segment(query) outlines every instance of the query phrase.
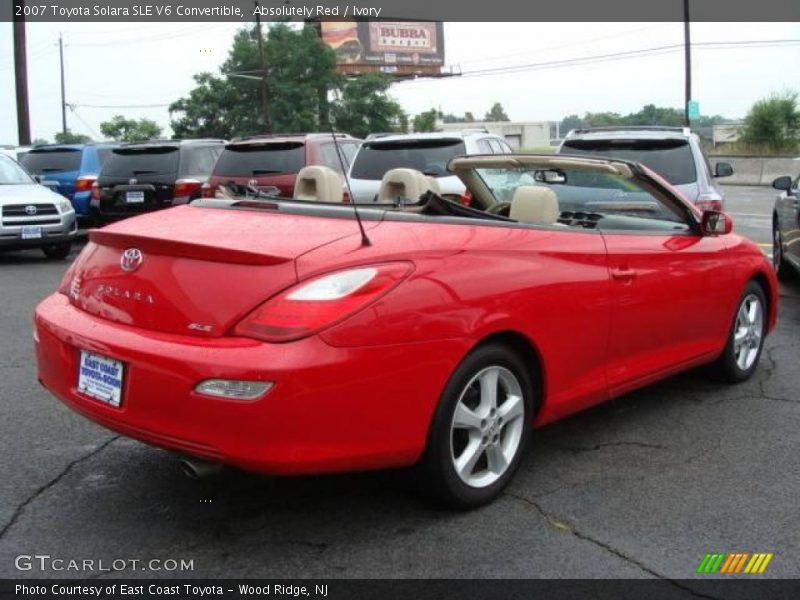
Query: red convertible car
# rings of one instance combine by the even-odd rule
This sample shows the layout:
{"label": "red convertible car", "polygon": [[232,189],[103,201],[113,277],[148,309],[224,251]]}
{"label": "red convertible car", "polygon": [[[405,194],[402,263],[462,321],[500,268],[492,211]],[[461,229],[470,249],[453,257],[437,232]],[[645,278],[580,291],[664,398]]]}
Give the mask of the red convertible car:
{"label": "red convertible car", "polygon": [[449,167],[471,191],[471,207],[449,201],[432,191],[430,180],[414,170],[398,169],[385,174],[381,196],[393,202],[359,207],[341,203],[341,178],[323,166],[301,171],[292,201],[271,198],[206,200],[91,231],[89,243],[68,270],[58,290],[35,308],[35,334],[40,382],[63,402],[88,418],[126,436],[188,455],[191,465],[226,464],[269,474],[304,474],[418,465],[436,496],[452,505],[471,508],[499,495],[518,466],[532,429],[691,367],[711,362],[726,381],[745,381],[755,371],[766,335],[775,325],[778,296],[773,268],[755,245],[732,232],[732,219],[720,212],[701,213],[660,177],[636,163],[562,156],[498,155],[452,159]]}

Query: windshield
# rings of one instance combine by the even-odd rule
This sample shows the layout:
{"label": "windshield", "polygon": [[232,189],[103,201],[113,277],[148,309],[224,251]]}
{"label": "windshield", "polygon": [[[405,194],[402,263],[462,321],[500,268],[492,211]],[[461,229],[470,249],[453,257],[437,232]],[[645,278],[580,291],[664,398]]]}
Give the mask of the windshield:
{"label": "windshield", "polygon": [[514,169],[476,169],[476,173],[482,178],[498,202],[511,203],[524,194],[519,193],[522,187],[532,203],[543,196],[542,192],[529,191],[533,188],[550,190],[554,196],[561,223],[571,224],[574,219],[584,222],[605,224],[612,221],[611,217],[635,218],[628,223],[634,226],[637,219],[646,219],[650,221],[663,221],[666,228],[675,228],[676,223],[685,226],[685,220],[679,210],[667,203],[636,181],[618,174],[582,169],[544,169],[531,166]]}
{"label": "windshield", "polygon": [[642,163],[658,173],[672,184],[677,185],[692,183],[698,179],[691,149],[687,141],[682,139],[654,140],[650,139],[646,140],[614,139],[616,140],[573,140],[565,142],[561,153],[574,155],[591,156],[604,159],[617,158]]}
{"label": "windshield", "polygon": [[351,175],[352,179],[380,180],[387,171],[396,168],[410,168],[435,177],[450,176],[446,164],[454,157],[466,153],[463,141],[459,139],[434,139],[430,140],[404,140],[400,142],[366,142],[356,156]]}
{"label": "windshield", "polygon": [[11,159],[0,154],[0,185],[34,184],[35,182],[24,169]]}
{"label": "windshield", "polygon": [[102,169],[101,176],[116,177],[137,177],[143,175],[164,175],[177,173],[179,153],[177,146],[153,146],[149,147],[134,147],[114,149]]}
{"label": "windshield", "polygon": [[70,148],[60,148],[58,149],[34,149],[24,155],[20,162],[31,172],[38,174],[56,172],[75,171],[79,170],[80,166],[82,153],[80,149]]}
{"label": "windshield", "polygon": [[232,144],[227,146],[220,156],[214,169],[214,175],[231,176],[254,176],[283,173],[295,173],[301,170],[305,165],[305,145],[301,142],[282,142],[280,143],[254,144]]}

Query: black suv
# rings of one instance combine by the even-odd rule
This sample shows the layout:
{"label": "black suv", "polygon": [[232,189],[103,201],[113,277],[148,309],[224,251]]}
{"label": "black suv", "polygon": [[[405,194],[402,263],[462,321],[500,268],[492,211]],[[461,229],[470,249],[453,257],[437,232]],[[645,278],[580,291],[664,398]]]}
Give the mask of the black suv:
{"label": "black suv", "polygon": [[225,146],[225,140],[209,139],[191,140],[159,140],[122,145],[112,151],[92,188],[91,211],[96,223],[100,224],[180,204],[185,204],[201,196],[201,187],[207,180]]}

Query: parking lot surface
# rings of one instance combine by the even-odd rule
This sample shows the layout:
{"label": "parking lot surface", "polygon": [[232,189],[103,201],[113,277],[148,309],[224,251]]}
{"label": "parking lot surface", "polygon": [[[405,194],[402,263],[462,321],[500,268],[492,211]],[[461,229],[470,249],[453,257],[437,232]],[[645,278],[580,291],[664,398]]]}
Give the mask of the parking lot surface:
{"label": "parking lot surface", "polygon": [[[255,476],[234,471],[197,482],[184,478],[173,455],[110,433],[66,409],[36,383],[30,315],[36,303],[55,288],[68,263],[49,262],[33,251],[0,256],[0,332],[0,407],[4,460],[0,464],[0,577],[110,577],[108,572],[17,571],[16,556],[42,554],[67,560],[193,560],[192,572],[126,570],[123,575],[147,577],[358,577],[691,578],[706,552],[774,552],[765,577],[800,577],[800,531],[797,526],[800,489],[800,372],[796,367],[800,346],[800,283],[781,286],[779,327],[769,338],[755,378],[739,386],[721,386],[699,371],[683,374],[537,431],[518,475],[503,497],[488,507],[463,514],[430,508],[415,492],[413,472],[389,472],[286,479]],[[728,205],[739,230],[762,244],[769,243],[772,189],[728,187]]]}

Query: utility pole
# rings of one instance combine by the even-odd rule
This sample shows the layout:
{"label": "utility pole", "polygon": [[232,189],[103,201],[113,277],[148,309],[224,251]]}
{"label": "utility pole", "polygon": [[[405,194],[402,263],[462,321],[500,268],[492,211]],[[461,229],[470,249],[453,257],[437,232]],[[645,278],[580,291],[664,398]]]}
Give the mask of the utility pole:
{"label": "utility pole", "polygon": [[684,39],[685,61],[685,101],[684,105],[685,115],[685,125],[690,128],[691,122],[689,112],[689,103],[692,99],[691,76],[691,50],[690,27],[689,0],[683,0],[684,16]]}
{"label": "utility pole", "polygon": [[256,27],[258,39],[258,44],[260,60],[261,78],[261,91],[263,112],[267,133],[272,133],[272,122],[270,112],[268,93],[267,73],[263,42],[259,4],[258,0],[255,0],[255,5]]}
{"label": "utility pole", "polygon": [[60,32],[59,37],[60,70],[61,98],[62,128],[63,135],[66,136],[67,134],[66,109],[65,94],[65,83],[64,64],[63,41],[62,35]]}
{"label": "utility pole", "polygon": [[[18,144],[23,146],[31,144],[30,122],[27,77],[26,46],[26,33],[24,16],[14,17],[13,21],[13,34],[15,78],[18,130]],[[20,0],[19,4],[24,10],[24,0]]]}

